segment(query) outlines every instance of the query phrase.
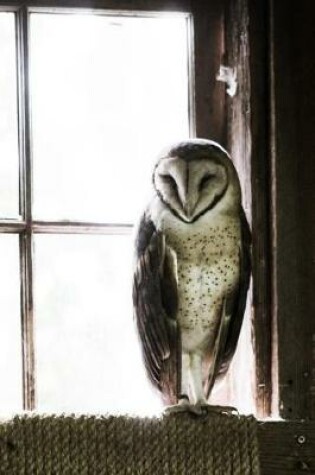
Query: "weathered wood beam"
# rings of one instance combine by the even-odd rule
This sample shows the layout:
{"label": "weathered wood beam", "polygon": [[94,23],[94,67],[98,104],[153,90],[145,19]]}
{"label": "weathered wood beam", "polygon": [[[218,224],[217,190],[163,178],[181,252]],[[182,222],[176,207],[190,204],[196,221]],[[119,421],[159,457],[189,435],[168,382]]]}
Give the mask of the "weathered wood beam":
{"label": "weathered wood beam", "polygon": [[314,41],[315,7],[314,2],[301,2],[299,8],[287,1],[285,9],[279,2],[272,0],[270,13],[271,29],[272,105],[271,116],[275,125],[271,133],[273,155],[273,239],[274,283],[276,290],[276,299],[274,307],[274,314],[277,324],[277,350],[279,373],[279,411],[282,418],[289,419],[315,419],[315,318],[314,281],[315,231],[314,208],[315,196],[314,179],[315,175],[314,156],[315,139],[314,132],[315,100],[314,78],[315,68],[309,54],[309,46]]}
{"label": "weathered wood beam", "polygon": [[223,59],[225,47],[225,4],[220,0],[211,0],[211,9],[208,2],[198,1],[191,2],[191,11],[194,21],[194,37],[195,79],[196,136],[216,140],[226,147],[226,102],[225,85],[221,82],[217,81],[217,75],[219,72]]}
{"label": "weathered wood beam", "polygon": [[257,0],[238,0],[227,3],[226,22],[226,63],[236,75],[237,87],[235,96],[227,98],[228,130],[228,146],[241,179],[244,206],[252,228],[252,263],[253,291],[249,298],[252,310],[251,315],[252,332],[255,357],[255,394],[257,415],[262,418],[270,416],[272,396],[272,337],[273,331],[271,305],[272,301],[270,235],[270,191],[269,187],[270,173],[268,135],[269,131],[268,118],[268,99],[269,95],[268,82],[268,12],[265,1]]}

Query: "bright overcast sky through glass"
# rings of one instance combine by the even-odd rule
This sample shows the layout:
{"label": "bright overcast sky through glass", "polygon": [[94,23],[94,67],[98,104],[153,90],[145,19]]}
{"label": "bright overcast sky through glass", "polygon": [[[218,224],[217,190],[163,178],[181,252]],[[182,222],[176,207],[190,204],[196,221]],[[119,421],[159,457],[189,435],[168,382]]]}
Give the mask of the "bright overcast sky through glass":
{"label": "bright overcast sky through glass", "polygon": [[66,219],[92,221],[131,223],[137,218],[147,195],[153,163],[157,153],[170,142],[189,137],[188,102],[188,46],[187,19],[184,15],[148,17],[120,17],[84,14],[33,14],[31,16],[31,76],[34,164],[34,214],[41,219]]}
{"label": "bright overcast sky through glass", "polygon": [[0,237],[0,259],[1,263],[0,270],[0,302],[1,308],[0,323],[1,327],[0,338],[0,371],[1,379],[0,402],[0,411],[1,415],[7,412],[19,411],[22,406],[22,364],[20,337],[21,332],[20,315],[19,269],[18,240],[18,236],[1,234]]}
{"label": "bright overcast sky through glass", "polygon": [[17,106],[16,93],[17,89],[16,72],[15,35],[15,19],[13,13],[6,13],[2,12],[0,15],[0,209],[1,217],[8,218],[16,217],[19,213],[18,208],[18,186],[19,180],[18,171]]}
{"label": "bright overcast sky through glass", "polygon": [[160,399],[152,390],[146,377],[133,321],[131,295],[131,274],[132,244],[130,236],[62,235],[38,235],[36,239],[36,274],[36,321],[38,409],[45,412],[79,412],[153,414],[159,411],[161,407]]}
{"label": "bright overcast sky through glass", "polygon": [[[35,14],[31,14],[31,78],[34,184],[34,213],[37,219],[56,220],[64,219],[116,223],[133,223],[143,210],[151,183],[152,168],[157,153],[169,143],[189,137],[188,90],[188,40],[187,19],[185,15],[146,17],[120,17],[84,14]],[[151,414],[161,409],[160,399],[151,389],[146,378],[133,322],[131,294],[133,242],[130,236],[91,236],[40,235],[35,237],[35,291],[38,409],[45,411],[70,411]]]}

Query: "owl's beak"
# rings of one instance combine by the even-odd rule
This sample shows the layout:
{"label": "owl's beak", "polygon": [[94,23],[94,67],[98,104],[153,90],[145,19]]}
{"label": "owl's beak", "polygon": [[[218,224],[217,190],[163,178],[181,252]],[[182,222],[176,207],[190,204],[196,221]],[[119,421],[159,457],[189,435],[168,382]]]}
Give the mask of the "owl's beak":
{"label": "owl's beak", "polygon": [[193,193],[189,190],[189,185],[185,182],[181,182],[178,188],[180,202],[182,209],[183,213],[183,217],[188,221],[189,221],[193,218],[196,207],[198,200],[198,196]]}
{"label": "owl's beak", "polygon": [[185,216],[186,214],[187,218],[191,218],[192,214],[193,214],[193,210],[190,204],[191,203],[187,203],[183,208],[184,208]]}
{"label": "owl's beak", "polygon": [[192,186],[187,179],[188,168],[186,168],[186,171],[181,173],[177,176],[178,189],[178,193],[180,202],[183,212],[184,217],[187,221],[191,221],[194,216],[195,211],[199,197],[198,198],[198,193],[191,189]]}
{"label": "owl's beak", "polygon": [[194,216],[195,208],[196,210],[197,200],[193,200],[187,196],[187,199],[184,201],[183,208],[185,215],[188,219],[189,220]]}

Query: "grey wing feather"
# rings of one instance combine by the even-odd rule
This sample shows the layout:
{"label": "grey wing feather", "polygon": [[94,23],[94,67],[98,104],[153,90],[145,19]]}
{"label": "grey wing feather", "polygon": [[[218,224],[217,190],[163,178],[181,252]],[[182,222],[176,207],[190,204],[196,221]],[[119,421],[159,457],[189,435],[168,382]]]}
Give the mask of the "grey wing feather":
{"label": "grey wing feather", "polygon": [[151,382],[162,392],[166,403],[176,403],[180,376],[179,363],[180,340],[175,318],[177,302],[177,286],[170,259],[165,244],[165,237],[161,232],[157,231],[152,221],[144,216],[141,221],[136,239],[136,263],[134,275],[133,294],[134,311],[146,369]]}
{"label": "grey wing feather", "polygon": [[251,267],[251,232],[243,208],[241,208],[240,216],[241,222],[241,246],[239,250],[239,261],[240,269],[239,284],[237,290],[223,301],[221,321],[215,343],[212,362],[206,387],[207,396],[209,397],[212,388],[216,381],[226,374],[233,356],[235,352],[239,337],[246,306],[246,299],[250,281]]}

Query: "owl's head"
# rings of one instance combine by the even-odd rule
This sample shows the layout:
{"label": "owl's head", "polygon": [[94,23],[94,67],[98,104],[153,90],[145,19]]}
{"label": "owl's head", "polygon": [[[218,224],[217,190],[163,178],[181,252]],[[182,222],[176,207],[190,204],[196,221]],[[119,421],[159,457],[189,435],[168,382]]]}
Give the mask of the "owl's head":
{"label": "owl's head", "polygon": [[153,181],[154,187],[161,200],[166,204],[177,217],[188,223],[194,222],[207,212],[215,209],[219,206],[227,211],[233,210],[240,206],[241,194],[239,180],[235,168],[226,151],[216,142],[202,139],[192,139],[187,141],[178,143],[165,151],[158,160],[153,173]]}

